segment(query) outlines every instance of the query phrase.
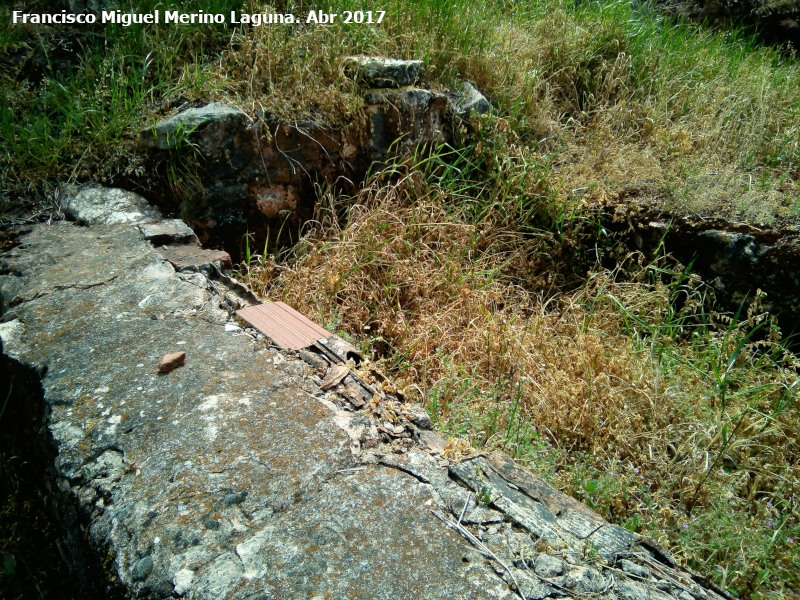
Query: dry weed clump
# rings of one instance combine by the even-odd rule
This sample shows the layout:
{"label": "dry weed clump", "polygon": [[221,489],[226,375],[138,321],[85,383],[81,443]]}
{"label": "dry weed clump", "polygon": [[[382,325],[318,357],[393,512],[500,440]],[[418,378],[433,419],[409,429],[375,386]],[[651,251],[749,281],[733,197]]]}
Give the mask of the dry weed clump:
{"label": "dry weed clump", "polygon": [[[492,410],[495,404],[504,405],[508,414],[513,405],[553,436],[564,450],[583,450],[600,456],[632,452],[641,429],[649,384],[645,360],[636,353],[631,340],[620,328],[622,320],[617,311],[605,310],[590,316],[576,296],[565,295],[547,300],[528,292],[507,276],[508,272],[532,271],[531,259],[538,243],[488,221],[475,225],[459,219],[425,194],[411,177],[390,187],[369,189],[350,210],[347,226],[341,228],[331,219],[306,239],[306,247],[295,265],[250,270],[249,277],[266,296],[283,300],[313,318],[363,342],[372,357],[395,367],[399,383],[413,389],[447,420],[453,407],[470,401],[477,412]],[[464,393],[459,379],[470,378],[474,394]],[[548,278],[539,264],[541,283]]]}
{"label": "dry weed clump", "polygon": [[[464,205],[413,169],[394,181],[381,174],[347,206],[326,193],[315,225],[294,250],[292,263],[279,263],[270,258],[252,263],[245,276],[265,297],[286,302],[326,326],[352,338],[411,395],[424,402],[443,431],[481,447],[500,447],[543,470],[558,487],[580,498],[607,517],[655,537],[685,561],[739,590],[760,589],[765,570],[798,566],[800,559],[787,541],[800,534],[797,497],[800,418],[797,397],[797,360],[779,344],[779,334],[756,301],[739,320],[705,311],[702,285],[693,277],[630,257],[614,271],[596,269],[580,289],[559,291],[552,286],[551,236],[524,234],[487,216],[477,223],[464,218]],[[759,548],[757,561],[741,549]]]}

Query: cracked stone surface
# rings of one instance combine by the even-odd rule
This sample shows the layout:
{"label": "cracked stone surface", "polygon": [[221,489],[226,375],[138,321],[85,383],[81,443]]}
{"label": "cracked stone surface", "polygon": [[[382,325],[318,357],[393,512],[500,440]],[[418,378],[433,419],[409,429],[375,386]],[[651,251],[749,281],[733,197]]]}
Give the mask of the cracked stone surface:
{"label": "cracked stone surface", "polygon": [[159,221],[161,217],[159,211],[149,205],[146,199],[132,192],[119,189],[110,189],[94,184],[89,184],[69,191],[66,196],[63,207],[65,215],[69,218],[85,225],[137,223],[145,224]]}
{"label": "cracked stone surface", "polygon": [[[349,435],[337,424],[335,410],[314,396],[323,394],[305,374],[308,366],[256,343],[252,336],[224,330],[229,316],[221,307],[224,293],[200,273],[178,273],[145,240],[135,225],[96,225],[90,228],[64,222],[34,228],[19,247],[2,257],[6,273],[0,286],[13,284],[17,290],[10,311],[4,315],[4,350],[22,362],[41,367],[46,401],[51,407],[50,431],[58,445],[62,487],[82,505],[95,547],[105,556],[129,597],[164,598],[174,594],[197,598],[308,598],[315,596],[337,598],[506,598],[511,593],[487,565],[462,565],[463,541],[455,532],[445,531],[428,510],[432,491],[407,474],[377,465],[357,472]],[[186,350],[186,365],[164,376],[158,373],[159,359],[167,352]]]}
{"label": "cracked stone surface", "polygon": [[[154,217],[133,205],[114,209],[141,218],[82,226],[69,222],[34,226],[19,246],[0,256],[0,297],[4,298],[0,330],[4,352],[41,373],[45,401],[51,410],[48,431],[58,446],[59,493],[78,506],[97,562],[105,570],[109,596],[126,598],[261,599],[487,599],[581,597],[718,600],[728,595],[675,564],[663,550],[637,535],[609,524],[580,503],[557,492],[501,454],[481,455],[452,465],[435,450],[418,410],[380,392],[364,410],[355,411],[334,392],[321,391],[322,376],[297,354],[280,352],[230,321],[232,308],[249,301],[231,279],[210,277],[211,271],[177,271],[144,237],[138,225]],[[186,351],[185,365],[164,375],[157,372],[162,355]]]}

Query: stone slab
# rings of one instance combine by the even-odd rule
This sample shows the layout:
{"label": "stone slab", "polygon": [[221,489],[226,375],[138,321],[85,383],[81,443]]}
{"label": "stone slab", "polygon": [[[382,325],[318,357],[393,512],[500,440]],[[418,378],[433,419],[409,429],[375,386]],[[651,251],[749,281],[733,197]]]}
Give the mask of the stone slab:
{"label": "stone slab", "polygon": [[68,192],[63,206],[63,210],[66,216],[82,224],[89,225],[103,224],[150,223],[161,219],[161,214],[157,209],[149,205],[146,199],[128,190],[106,188],[98,185],[88,184]]}
{"label": "stone slab", "polygon": [[232,268],[232,261],[230,255],[224,251],[201,248],[195,245],[170,245],[157,248],[159,253],[172,264],[177,270],[192,269],[197,269],[209,264],[216,263],[220,263],[224,268],[228,269]]}
{"label": "stone slab", "polygon": [[[201,273],[178,273],[143,239],[136,227],[99,225],[88,229],[64,222],[35,228],[22,245],[1,258],[23,283],[14,306],[16,318],[4,324],[4,350],[25,363],[39,365],[51,414],[49,429],[58,446],[62,489],[78,503],[99,562],[108,566],[109,586],[125,597],[258,598],[510,598],[509,587],[484,563],[463,564],[465,540],[439,523],[428,510],[433,500],[431,488],[408,475],[380,465],[356,472],[350,437],[337,423],[335,411],[314,395],[322,393],[306,376],[306,364],[260,346],[246,333],[225,333],[221,294]],[[157,372],[162,355],[185,350],[186,365],[165,375]]]}
{"label": "stone slab", "polygon": [[154,127],[142,131],[142,140],[146,145],[164,150],[180,148],[187,143],[190,137],[194,139],[201,130],[208,128],[218,129],[223,128],[232,123],[240,124],[245,122],[249,119],[244,112],[236,108],[218,102],[214,102],[201,107],[190,108],[158,123]]}
{"label": "stone slab", "polygon": [[189,227],[180,219],[166,219],[156,222],[139,225],[139,228],[146,240],[150,241],[154,246],[177,243],[178,244],[195,243],[199,243],[198,239],[193,230]]}
{"label": "stone slab", "polygon": [[345,65],[345,72],[352,78],[362,85],[369,88],[395,88],[414,85],[422,81],[425,76],[425,66],[422,60],[406,60],[381,57],[356,56],[347,58]]}

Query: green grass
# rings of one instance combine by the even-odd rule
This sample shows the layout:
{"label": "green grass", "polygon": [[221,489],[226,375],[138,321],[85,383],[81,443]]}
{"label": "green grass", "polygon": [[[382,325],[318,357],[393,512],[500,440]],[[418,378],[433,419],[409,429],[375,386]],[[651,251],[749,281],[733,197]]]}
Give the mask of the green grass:
{"label": "green grass", "polygon": [[[228,31],[218,26],[141,26],[101,25],[80,28],[56,27],[24,28],[10,24],[10,6],[0,11],[0,56],[4,56],[0,69],[0,175],[5,183],[3,194],[39,202],[54,186],[68,182],[82,182],[90,179],[105,181],[143,173],[144,166],[136,145],[138,132],[152,121],[152,114],[168,102],[176,102],[184,98],[212,97],[222,83],[212,64],[207,63],[228,40]],[[153,0],[117,3],[121,10],[149,11],[162,4]],[[212,0],[206,9],[223,12],[242,3],[226,0]],[[28,74],[28,78],[19,78],[20,72]]]}

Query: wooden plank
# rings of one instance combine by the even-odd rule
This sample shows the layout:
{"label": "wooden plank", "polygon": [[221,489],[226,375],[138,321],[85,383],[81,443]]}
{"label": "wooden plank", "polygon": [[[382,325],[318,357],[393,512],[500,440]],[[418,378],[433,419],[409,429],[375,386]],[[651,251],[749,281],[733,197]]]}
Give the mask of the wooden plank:
{"label": "wooden plank", "polygon": [[284,348],[297,350],[313,346],[317,339],[330,337],[330,333],[289,306],[282,302],[272,302],[248,307],[238,310],[237,314],[258,330],[268,336],[275,344]]}

